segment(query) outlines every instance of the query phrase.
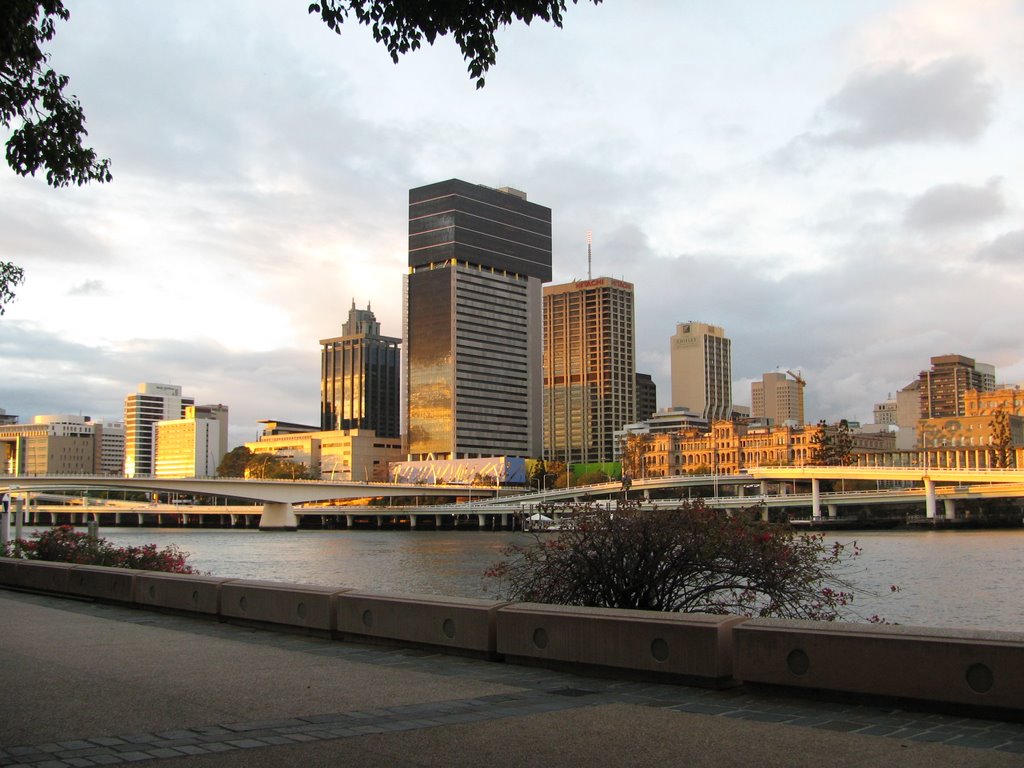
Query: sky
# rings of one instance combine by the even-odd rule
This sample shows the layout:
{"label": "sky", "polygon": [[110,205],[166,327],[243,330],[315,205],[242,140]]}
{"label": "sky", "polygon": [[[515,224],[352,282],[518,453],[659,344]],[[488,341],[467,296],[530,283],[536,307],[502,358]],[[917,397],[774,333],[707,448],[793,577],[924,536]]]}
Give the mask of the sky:
{"label": "sky", "polygon": [[85,109],[90,146],[112,161],[113,183],[58,190],[0,167],[0,259],[23,266],[27,279],[0,320],[0,407],[23,418],[63,412],[119,421],[125,397],[141,382],[178,384],[198,402],[229,405],[232,445],[257,438],[260,418],[319,423],[320,340],[339,335],[351,303],[372,307],[386,335],[400,336],[409,188],[450,178],[526,190],[530,200],[552,208],[554,283],[587,277],[587,232],[593,235],[593,274],[629,280],[636,289],[637,368],[654,376],[661,408],[670,405],[669,340],[680,321],[721,325],[731,341],[735,403],[750,405],[750,383],[766,372],[794,370],[806,379],[806,419],[872,421],[872,407],[915,379],[933,356],[955,352],[995,366],[1000,383],[1024,383],[1021,288],[1024,281],[1024,5],[1017,0],[695,1],[665,0],[569,5],[562,30],[539,22],[500,30],[496,65],[477,90],[455,43],[447,37],[394,63],[367,29],[350,21],[337,36],[298,2],[235,0],[140,3],[129,0],[71,0],[49,52]]}

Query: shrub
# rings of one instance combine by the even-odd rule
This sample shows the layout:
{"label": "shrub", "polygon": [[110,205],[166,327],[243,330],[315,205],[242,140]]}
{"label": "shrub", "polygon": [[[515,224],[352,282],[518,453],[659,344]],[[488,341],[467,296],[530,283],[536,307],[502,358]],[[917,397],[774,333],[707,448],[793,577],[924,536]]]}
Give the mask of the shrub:
{"label": "shrub", "polygon": [[[514,600],[570,605],[833,620],[850,613],[854,596],[849,585],[836,574],[841,563],[860,554],[856,545],[826,544],[822,535],[797,534],[790,525],[762,523],[752,509],[730,515],[706,508],[700,500],[671,509],[643,510],[634,503],[620,503],[614,511],[588,506],[573,511],[566,529],[556,537],[539,536],[532,545],[512,545],[504,551],[505,558],[486,573],[499,581],[499,592]],[[544,513],[564,512],[568,511],[551,506]]]}
{"label": "shrub", "polygon": [[4,555],[9,556],[18,551],[27,559],[64,562],[176,573],[193,573],[197,572],[187,562],[189,555],[173,544],[159,550],[154,543],[138,546],[117,547],[101,537],[93,538],[71,526],[66,525],[35,532],[30,540],[19,540],[5,547]]}

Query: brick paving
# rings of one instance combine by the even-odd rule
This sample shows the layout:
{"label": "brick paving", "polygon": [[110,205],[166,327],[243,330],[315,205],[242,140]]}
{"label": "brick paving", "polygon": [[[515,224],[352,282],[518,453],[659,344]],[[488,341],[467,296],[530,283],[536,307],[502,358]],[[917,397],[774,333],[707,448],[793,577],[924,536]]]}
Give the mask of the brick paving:
{"label": "brick paving", "polygon": [[[795,729],[808,729],[905,741],[949,745],[971,750],[1024,755],[1024,723],[915,711],[888,705],[837,703],[740,688],[718,691],[675,685],[587,677],[541,669],[439,654],[427,651],[345,643],[114,606],[0,590],[0,599],[62,612],[73,625],[75,615],[253,646],[267,647],[370,667],[387,668],[500,686],[512,692],[248,721],[198,722],[159,732],[98,733],[92,737],[58,740],[59,733],[40,743],[0,744],[0,766],[31,766],[35,768],[112,765],[246,751],[263,751],[291,745],[359,739],[375,734],[392,734],[618,705],[658,709],[670,713],[688,713]],[[0,717],[6,718],[6,704],[0,704]]]}

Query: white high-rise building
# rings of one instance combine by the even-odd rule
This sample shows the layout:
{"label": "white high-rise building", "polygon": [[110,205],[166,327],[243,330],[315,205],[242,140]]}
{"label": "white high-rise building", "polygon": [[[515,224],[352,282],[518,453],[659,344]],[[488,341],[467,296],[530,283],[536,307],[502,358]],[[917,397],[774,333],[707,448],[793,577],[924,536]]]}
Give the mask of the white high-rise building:
{"label": "white high-rise building", "polygon": [[125,400],[125,451],[124,472],[127,477],[147,477],[154,473],[154,426],[158,421],[184,418],[186,406],[194,405],[194,399],[183,397],[181,386],[153,383],[140,383],[137,392],[127,396]]}
{"label": "white high-rise building", "polygon": [[731,340],[726,337],[721,327],[698,322],[677,323],[676,333],[670,338],[672,408],[686,408],[710,421],[732,418]]}

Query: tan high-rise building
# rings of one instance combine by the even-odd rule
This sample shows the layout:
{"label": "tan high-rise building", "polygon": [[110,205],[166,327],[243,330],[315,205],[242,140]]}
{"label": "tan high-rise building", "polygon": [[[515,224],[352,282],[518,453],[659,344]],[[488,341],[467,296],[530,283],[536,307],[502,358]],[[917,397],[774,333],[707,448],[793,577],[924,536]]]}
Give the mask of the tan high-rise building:
{"label": "tan high-rise building", "polygon": [[223,404],[212,405],[186,406],[184,418],[158,421],[154,426],[154,476],[159,478],[210,477],[216,476],[217,467],[227,451],[228,427],[228,407]]}
{"label": "tan high-rise building", "polygon": [[791,379],[786,374],[771,372],[762,374],[762,381],[751,382],[752,411],[751,416],[756,420],[764,420],[770,425],[780,425],[799,426],[804,423],[804,383],[802,379]]}
{"label": "tan high-rise building", "polygon": [[677,323],[676,333],[671,337],[671,370],[672,408],[684,407],[710,421],[732,418],[732,404],[731,340],[725,337],[723,328],[698,322]]}
{"label": "tan high-rise building", "polygon": [[544,311],[543,391],[544,395],[544,457],[574,463],[611,462],[615,454],[615,432],[635,420],[636,393],[634,311],[634,286],[630,283],[606,277],[545,287],[543,291]]}

